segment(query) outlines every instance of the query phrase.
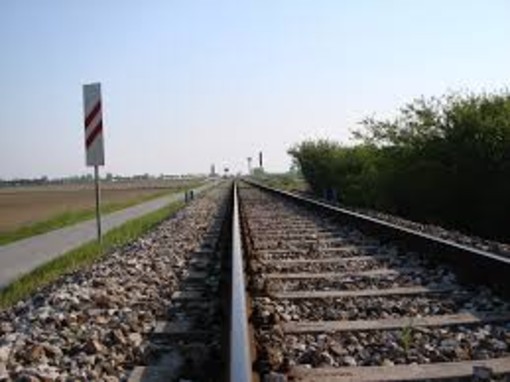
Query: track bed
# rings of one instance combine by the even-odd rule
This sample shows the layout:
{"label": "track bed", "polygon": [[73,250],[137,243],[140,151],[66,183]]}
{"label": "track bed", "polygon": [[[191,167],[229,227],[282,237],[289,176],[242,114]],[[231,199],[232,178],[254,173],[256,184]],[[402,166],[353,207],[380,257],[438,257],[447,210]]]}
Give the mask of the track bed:
{"label": "track bed", "polygon": [[338,221],[333,215],[315,208],[307,208],[287,198],[244,184],[239,190],[252,306],[252,316],[257,352],[255,364],[259,374],[268,380],[283,378],[312,381],[403,380],[470,378],[473,374],[488,373],[497,377],[510,373],[510,302],[480,285],[460,283],[453,269],[425,253],[404,250],[397,244]]}
{"label": "track bed", "polygon": [[222,378],[227,362],[224,355],[224,335],[228,330],[223,301],[223,262],[229,255],[224,246],[224,222],[229,220],[231,188],[227,183],[211,190],[143,236],[105,256],[87,268],[72,272],[12,307],[0,312],[0,380],[29,381],[110,381],[142,380],[147,381],[188,379],[214,382]]}

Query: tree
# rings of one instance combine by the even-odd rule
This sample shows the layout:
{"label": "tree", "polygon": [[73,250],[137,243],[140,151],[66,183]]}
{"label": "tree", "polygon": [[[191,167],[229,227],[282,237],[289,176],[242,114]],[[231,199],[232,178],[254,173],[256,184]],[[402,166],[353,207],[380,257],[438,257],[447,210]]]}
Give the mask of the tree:
{"label": "tree", "polygon": [[321,196],[325,189],[335,189],[344,204],[371,207],[400,214],[410,218],[448,225],[487,236],[508,238],[510,234],[510,215],[506,213],[510,208],[510,94],[505,91],[492,94],[449,94],[441,98],[417,99],[402,107],[395,119],[379,120],[372,117],[364,119],[354,135],[358,142],[355,146],[347,147],[332,141],[305,141],[291,148],[289,153],[300,168],[304,177],[314,191]]}

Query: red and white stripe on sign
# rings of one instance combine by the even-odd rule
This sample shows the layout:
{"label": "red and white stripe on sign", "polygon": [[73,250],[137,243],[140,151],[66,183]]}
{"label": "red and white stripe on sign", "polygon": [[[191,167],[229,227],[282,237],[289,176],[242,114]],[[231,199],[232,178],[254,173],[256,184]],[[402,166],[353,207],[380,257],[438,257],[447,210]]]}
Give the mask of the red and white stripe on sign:
{"label": "red and white stripe on sign", "polygon": [[102,114],[101,87],[99,83],[93,83],[95,84],[84,85],[84,112],[86,163],[87,165],[92,166],[104,165],[103,125]]}
{"label": "red and white stripe on sign", "polygon": [[86,148],[89,148],[94,141],[97,136],[102,132],[102,119],[101,106],[101,102],[99,99],[87,115],[85,119],[86,141]]}

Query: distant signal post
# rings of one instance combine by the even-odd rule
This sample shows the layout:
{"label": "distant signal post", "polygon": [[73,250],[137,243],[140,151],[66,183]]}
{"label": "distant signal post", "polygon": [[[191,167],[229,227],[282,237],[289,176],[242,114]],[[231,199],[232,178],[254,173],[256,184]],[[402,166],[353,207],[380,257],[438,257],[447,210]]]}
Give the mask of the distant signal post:
{"label": "distant signal post", "polygon": [[101,87],[100,83],[87,84],[83,86],[84,116],[85,138],[86,166],[94,166],[95,184],[96,210],[97,234],[98,240],[101,244],[102,236],[101,227],[100,204],[99,166],[104,166],[104,149],[103,126],[102,110]]}

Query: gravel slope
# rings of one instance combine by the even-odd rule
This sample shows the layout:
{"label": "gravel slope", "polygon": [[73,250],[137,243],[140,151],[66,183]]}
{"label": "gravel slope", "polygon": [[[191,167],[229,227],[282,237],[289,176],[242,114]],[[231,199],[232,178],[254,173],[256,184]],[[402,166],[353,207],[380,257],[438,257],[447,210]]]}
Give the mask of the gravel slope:
{"label": "gravel slope", "polygon": [[127,246],[109,255],[88,269],[66,276],[10,309],[0,312],[0,379],[35,381],[97,380],[110,381],[124,380],[133,366],[143,364],[150,358],[152,349],[145,341],[146,336],[153,328],[157,319],[165,316],[172,295],[185,271],[190,253],[199,246],[201,240],[216,212],[225,188],[213,190],[184,209],[149,233]]}

